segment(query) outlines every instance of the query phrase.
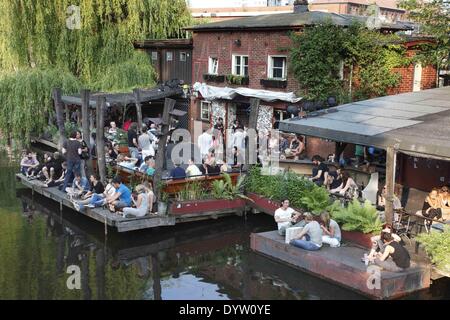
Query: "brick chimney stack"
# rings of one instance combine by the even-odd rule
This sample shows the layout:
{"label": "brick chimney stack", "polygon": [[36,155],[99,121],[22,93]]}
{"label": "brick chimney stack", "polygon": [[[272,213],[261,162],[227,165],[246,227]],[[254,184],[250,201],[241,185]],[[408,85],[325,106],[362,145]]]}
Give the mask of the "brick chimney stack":
{"label": "brick chimney stack", "polygon": [[308,0],[296,0],[294,3],[294,13],[300,13],[307,12],[309,11],[308,6]]}

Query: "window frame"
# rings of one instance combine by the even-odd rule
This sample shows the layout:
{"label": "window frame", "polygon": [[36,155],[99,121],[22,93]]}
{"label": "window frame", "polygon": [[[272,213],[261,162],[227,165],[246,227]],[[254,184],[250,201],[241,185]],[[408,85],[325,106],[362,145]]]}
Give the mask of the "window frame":
{"label": "window frame", "polygon": [[[268,58],[268,65],[267,78],[271,80],[286,81],[287,79],[287,56],[283,55],[269,55]],[[282,73],[282,78],[278,78],[274,77],[274,75],[273,71],[275,67],[274,66],[274,59],[272,58],[284,58]],[[275,68],[279,69],[279,66]]]}
{"label": "window frame", "polygon": [[[173,52],[171,51],[167,51],[166,54],[166,62],[173,62]],[[169,60],[169,53],[170,55],[171,58]]]}
{"label": "window frame", "polygon": [[[200,102],[200,119],[203,121],[210,121],[211,113],[211,105],[212,105],[210,101],[203,100],[201,101]],[[208,109],[207,112],[208,116],[207,118],[203,117],[204,113],[203,114],[204,110],[203,110],[206,105]]]}
{"label": "window frame", "polygon": [[[179,53],[179,58],[180,62],[186,62],[187,60],[187,52],[183,52],[185,51]],[[181,58],[184,57],[184,59]]]}
{"label": "window frame", "polygon": [[[218,75],[219,67],[219,59],[216,57],[210,56],[208,59],[208,74],[214,75]],[[216,69],[214,73],[214,70],[213,61],[216,61]]]}
{"label": "window frame", "polygon": [[[232,75],[244,77],[249,77],[249,56],[247,55],[233,54],[232,57]],[[239,69],[240,69],[240,74],[238,74],[236,73],[236,69],[237,65],[236,60],[237,56],[241,58]],[[247,63],[246,66],[243,62],[244,59],[242,58],[247,58]],[[245,74],[245,67],[247,67],[247,74]]]}
{"label": "window frame", "polygon": [[158,59],[158,51],[152,51],[151,54],[151,60],[153,61],[157,61]]}

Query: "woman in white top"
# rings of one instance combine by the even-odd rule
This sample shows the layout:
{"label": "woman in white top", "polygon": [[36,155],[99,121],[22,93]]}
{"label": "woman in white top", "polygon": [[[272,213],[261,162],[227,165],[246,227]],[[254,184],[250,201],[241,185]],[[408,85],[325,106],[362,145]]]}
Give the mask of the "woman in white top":
{"label": "woman in white top", "polygon": [[358,187],[354,180],[350,176],[347,171],[343,171],[342,170],[341,175],[342,182],[340,186],[330,191],[332,193],[339,193],[340,195],[347,196],[350,198],[358,197],[357,193],[358,189]]}
{"label": "woman in white top", "polygon": [[322,242],[330,245],[330,247],[338,247],[340,246],[341,238],[341,231],[339,226],[335,220],[331,219],[329,213],[325,212],[320,215],[321,222],[322,236]]}
{"label": "woman in white top", "polygon": [[188,178],[198,177],[202,176],[202,172],[200,170],[196,164],[195,166],[194,160],[195,159],[191,158],[188,163],[189,164],[186,170],[186,174]]}
{"label": "woman in white top", "polygon": [[274,218],[276,223],[277,221],[278,229],[278,233],[283,237],[286,233],[286,229],[292,227],[293,225],[300,216],[300,213],[297,212],[293,209],[289,207],[290,203],[288,199],[286,199],[282,201],[282,206],[278,209],[275,211]]}
{"label": "woman in white top", "polygon": [[137,208],[128,207],[123,209],[123,213],[124,217],[128,218],[141,217],[145,216],[148,212],[149,204],[148,195],[146,191],[146,188],[142,185],[138,185],[135,190],[138,194],[136,201],[133,197],[133,202],[136,207]]}

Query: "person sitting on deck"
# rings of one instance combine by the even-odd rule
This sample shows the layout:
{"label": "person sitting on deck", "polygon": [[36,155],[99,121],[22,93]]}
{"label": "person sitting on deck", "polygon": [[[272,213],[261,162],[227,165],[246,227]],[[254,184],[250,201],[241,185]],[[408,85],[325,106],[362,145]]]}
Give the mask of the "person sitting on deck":
{"label": "person sitting on deck", "polygon": [[95,174],[90,175],[90,177],[91,189],[83,196],[81,201],[74,201],[73,203],[76,210],[79,211],[81,210],[81,206],[90,204],[92,199],[95,194],[100,195],[104,193],[105,189],[103,184],[100,180],[99,176]]}
{"label": "person sitting on deck", "polygon": [[384,245],[384,249],[383,253],[377,253],[375,259],[374,263],[378,266],[387,271],[396,272],[400,272],[410,267],[410,256],[407,250],[399,243],[394,239],[391,233],[387,232],[382,232],[381,236],[381,240]]}
{"label": "person sitting on deck", "polygon": [[148,163],[148,167],[146,171],[144,172],[149,176],[153,176],[155,173],[155,160],[152,158],[151,158]]}
{"label": "person sitting on deck", "polygon": [[186,174],[185,170],[181,167],[180,168],[180,163],[175,163],[175,168],[172,169],[170,173],[170,177],[175,180],[180,179],[184,179],[186,178]]}
{"label": "person sitting on deck", "polygon": [[305,213],[304,215],[306,224],[300,232],[297,237],[297,239],[291,240],[290,244],[296,247],[301,248],[305,250],[311,251],[315,251],[319,250],[322,246],[322,229],[318,222],[314,220],[314,219],[311,213]]}
{"label": "person sitting on deck", "polygon": [[141,217],[145,216],[148,212],[149,204],[148,193],[147,195],[146,188],[142,185],[138,185],[135,190],[138,195],[137,194],[137,199],[132,198],[132,200],[135,206],[135,208],[131,207],[127,207],[123,208],[123,216],[126,218],[130,218]]}
{"label": "person sitting on deck", "polygon": [[331,219],[329,213],[325,212],[320,215],[322,232],[322,242],[330,245],[330,247],[338,247],[340,246],[341,238],[341,232],[340,228],[338,224],[335,220]]}
{"label": "person sitting on deck", "polygon": [[75,172],[75,177],[72,184],[72,187],[68,187],[67,186],[66,191],[70,198],[77,198],[86,193],[90,190],[90,184],[88,180],[84,177],[81,176],[81,173],[77,172],[76,174]]}
{"label": "person sitting on deck", "polygon": [[46,152],[43,157],[43,163],[33,168],[28,171],[28,176],[31,180],[31,178],[36,178],[40,180],[46,179],[45,178],[42,171],[52,160],[52,157],[50,153]]}
{"label": "person sitting on deck", "polygon": [[104,192],[99,194],[95,193],[93,195],[88,201],[85,201],[77,202],[78,205],[73,204],[77,210],[80,211],[82,210],[84,205],[86,205],[91,208],[100,207],[106,204],[106,199],[113,196],[115,192],[115,189],[112,183],[112,179],[110,179],[108,184],[105,189],[104,187]]}
{"label": "person sitting on deck", "polygon": [[139,172],[146,173],[148,168],[149,168],[150,162],[153,158],[152,156],[148,156],[144,158],[144,162],[140,165],[139,170]]}
{"label": "person sitting on deck", "polygon": [[55,152],[52,157],[48,158],[48,160],[46,164],[42,169],[42,173],[46,180],[45,179],[45,184],[47,184],[54,179],[55,176],[59,177],[61,174],[62,168],[62,164],[63,160],[60,155],[59,152]]}
{"label": "person sitting on deck", "polygon": [[279,235],[284,236],[286,233],[286,229],[292,227],[294,223],[296,223],[297,219],[300,217],[300,213],[297,212],[289,206],[290,202],[288,199],[284,199],[281,204],[283,205],[275,211],[274,218],[278,225],[278,231]]}
{"label": "person sitting on deck", "polygon": [[440,189],[439,194],[439,196],[441,200],[441,207],[442,215],[445,220],[449,220],[450,218],[450,200],[449,187],[445,186],[444,186]]}
{"label": "person sitting on deck", "polygon": [[47,181],[44,185],[44,187],[48,187],[48,188],[52,187],[61,186],[64,181],[67,171],[67,164],[66,162],[62,162],[61,167],[61,174],[57,180],[54,180],[54,176],[51,177],[49,181]]}
{"label": "person sitting on deck", "polygon": [[109,206],[110,211],[114,212],[121,209],[126,207],[130,207],[132,203],[131,190],[125,185],[121,181],[120,177],[115,177],[112,182],[112,184],[115,189],[115,193],[111,196],[106,198],[106,202]]}
{"label": "person sitting on deck", "polygon": [[[378,252],[382,252],[383,251],[385,246],[382,240],[381,239],[381,235],[382,234],[371,237],[372,246],[371,250],[367,256],[368,261],[369,261],[373,262],[376,256],[377,251]],[[384,224],[382,229],[382,233],[391,233],[393,238],[396,242],[401,243],[401,238],[397,234],[393,232],[392,227],[390,224]],[[364,258],[361,260],[365,260]]]}
{"label": "person sitting on deck", "polygon": [[323,161],[322,157],[318,156],[320,155],[314,155],[312,159],[313,164],[318,168],[313,168],[313,176],[309,179],[315,183],[321,187],[328,178],[328,171],[329,171],[328,167]]}
{"label": "person sitting on deck", "polygon": [[353,179],[349,174],[347,171],[341,171],[340,177],[342,181],[341,185],[338,187],[329,191],[332,193],[338,193],[348,199],[358,198],[358,187],[354,180]]}
{"label": "person sitting on deck", "polygon": [[136,158],[131,158],[127,157],[123,154],[119,154],[121,155],[118,155],[117,160],[118,165],[131,170],[135,170],[138,159]]}
{"label": "person sitting on deck", "polygon": [[193,178],[198,177],[202,175],[202,173],[197,165],[195,165],[194,160],[194,158],[190,158],[188,164],[188,166],[186,170],[186,174],[188,178]]}

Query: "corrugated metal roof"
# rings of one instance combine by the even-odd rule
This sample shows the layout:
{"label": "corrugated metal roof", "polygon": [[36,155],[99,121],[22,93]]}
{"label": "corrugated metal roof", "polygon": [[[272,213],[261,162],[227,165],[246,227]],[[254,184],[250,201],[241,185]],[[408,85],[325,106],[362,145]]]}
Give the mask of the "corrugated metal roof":
{"label": "corrugated metal roof", "polygon": [[[188,30],[192,30],[198,32],[212,30],[228,30],[251,29],[271,29],[275,28],[284,29],[291,29],[300,27],[320,24],[329,21],[336,25],[345,27],[350,26],[354,21],[365,23],[368,17],[316,11],[308,11],[310,12],[296,13],[290,13],[265,15],[228,20],[224,21],[205,24],[186,28]],[[403,30],[409,30],[411,28],[405,24],[399,23],[392,24],[386,23],[382,23],[382,29]]]}
{"label": "corrugated metal roof", "polygon": [[412,154],[422,154],[432,157],[450,159],[450,87],[445,87],[417,92],[377,98],[344,105],[334,108],[337,112],[324,114],[319,116],[302,119],[295,119],[282,121],[279,126],[280,130],[338,141],[378,147],[384,149],[390,146],[397,146],[400,151]]}

